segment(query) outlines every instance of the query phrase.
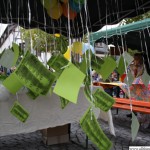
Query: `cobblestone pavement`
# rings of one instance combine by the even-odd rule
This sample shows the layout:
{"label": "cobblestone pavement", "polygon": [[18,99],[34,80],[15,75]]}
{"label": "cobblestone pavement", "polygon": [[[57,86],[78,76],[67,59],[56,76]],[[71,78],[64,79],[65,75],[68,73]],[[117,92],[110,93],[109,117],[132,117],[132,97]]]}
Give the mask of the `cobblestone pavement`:
{"label": "cobblestone pavement", "polygon": [[[81,150],[85,149],[85,135],[82,131],[78,123],[73,123],[71,126],[71,141],[74,141],[68,143],[55,145],[49,146],[47,146],[43,143],[41,133],[38,131],[33,133],[14,135],[0,137],[0,150]],[[137,136],[135,141],[133,142],[132,143],[131,136],[131,132],[130,127],[131,123],[131,119],[126,117],[126,114],[130,113],[128,111],[120,110],[118,115],[115,114],[117,110],[112,110],[114,124],[116,133],[116,134],[115,138],[114,136],[110,134],[108,124],[102,120],[98,120],[103,130],[111,141],[113,142],[113,145],[112,150],[128,150],[130,145],[131,146],[150,146],[150,128],[144,129],[143,130],[140,126],[140,129]],[[97,150],[96,146],[94,146],[89,140],[88,149],[89,150]]]}

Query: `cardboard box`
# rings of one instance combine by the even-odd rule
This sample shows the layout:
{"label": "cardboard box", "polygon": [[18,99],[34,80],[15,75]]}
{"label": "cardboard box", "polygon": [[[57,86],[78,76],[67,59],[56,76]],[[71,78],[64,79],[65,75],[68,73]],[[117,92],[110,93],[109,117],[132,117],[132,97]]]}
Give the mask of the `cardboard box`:
{"label": "cardboard box", "polygon": [[43,136],[43,140],[45,144],[50,145],[56,144],[69,142],[69,134],[70,134],[69,132],[70,128],[70,124],[66,124],[66,125],[54,127],[53,128],[49,128],[41,130],[42,136]]}
{"label": "cardboard box", "polygon": [[65,135],[56,136],[50,137],[43,137],[43,142],[47,145],[51,145],[58,144],[65,143],[69,142],[69,134],[67,134]]}

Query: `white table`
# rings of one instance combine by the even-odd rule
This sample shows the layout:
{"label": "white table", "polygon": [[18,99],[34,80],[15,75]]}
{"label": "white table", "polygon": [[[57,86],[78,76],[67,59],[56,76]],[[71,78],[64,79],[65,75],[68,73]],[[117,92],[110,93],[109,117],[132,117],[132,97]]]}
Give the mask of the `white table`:
{"label": "white table", "polygon": [[[35,100],[30,99],[26,94],[26,90],[21,90],[18,94],[19,103],[31,114],[25,123],[21,122],[13,116],[10,112],[11,107],[12,107],[15,100],[17,99],[15,95],[10,94],[1,84],[0,86],[0,136],[15,134],[33,132],[41,129],[63,125],[68,123],[72,123],[79,120],[90,105],[88,101],[85,97],[83,90],[85,88],[81,87],[80,90],[78,97],[78,102],[77,104],[69,103],[67,107],[66,108],[62,110],[61,107],[59,97],[55,94],[50,95],[50,93],[49,93],[45,96],[41,96],[39,97]],[[95,108],[94,107],[94,111],[97,117],[99,116],[100,110]],[[107,117],[111,118],[111,113],[110,111],[109,113],[105,113]],[[113,124],[111,119],[107,121],[112,124]],[[100,87],[94,87],[94,89],[98,88]]]}

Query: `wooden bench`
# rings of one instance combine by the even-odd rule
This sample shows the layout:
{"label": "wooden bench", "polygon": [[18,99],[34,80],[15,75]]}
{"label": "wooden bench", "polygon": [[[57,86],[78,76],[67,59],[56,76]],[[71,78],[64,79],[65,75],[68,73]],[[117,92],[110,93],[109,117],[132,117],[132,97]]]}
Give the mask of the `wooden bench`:
{"label": "wooden bench", "polygon": [[[137,100],[131,100],[132,104],[132,109],[134,112],[138,112],[143,113],[150,114],[150,102],[143,101]],[[127,110],[131,110],[130,103],[130,99],[122,98],[114,98],[116,102],[114,103],[113,108],[123,109]]]}

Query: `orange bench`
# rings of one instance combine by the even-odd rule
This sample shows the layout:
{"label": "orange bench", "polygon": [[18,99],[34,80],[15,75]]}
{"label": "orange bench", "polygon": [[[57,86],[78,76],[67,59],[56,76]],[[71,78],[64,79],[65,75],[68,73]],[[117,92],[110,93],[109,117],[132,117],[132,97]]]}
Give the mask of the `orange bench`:
{"label": "orange bench", "polygon": [[[134,112],[138,112],[143,113],[150,114],[150,102],[143,101],[137,100],[131,100],[132,104],[132,109]],[[114,102],[113,108],[123,109],[127,110],[131,110],[130,103],[130,99],[122,98],[114,98],[115,100],[115,104]]]}

